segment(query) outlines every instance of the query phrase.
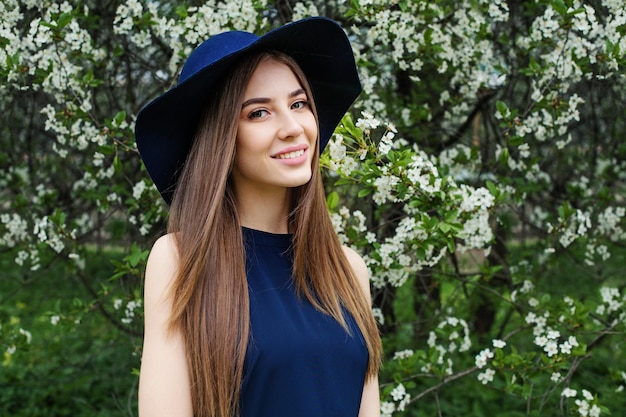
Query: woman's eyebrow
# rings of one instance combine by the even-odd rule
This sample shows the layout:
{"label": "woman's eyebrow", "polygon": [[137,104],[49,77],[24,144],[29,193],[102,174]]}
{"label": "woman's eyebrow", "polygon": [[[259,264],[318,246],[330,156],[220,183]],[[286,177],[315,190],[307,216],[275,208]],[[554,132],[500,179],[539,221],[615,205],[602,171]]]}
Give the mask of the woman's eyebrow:
{"label": "woman's eyebrow", "polygon": [[293,97],[297,96],[301,94],[306,94],[305,90],[303,88],[299,88],[299,89],[293,91],[289,96],[290,98]]}
{"label": "woman's eyebrow", "polygon": [[[263,97],[259,97],[257,98],[252,98],[247,100],[242,103],[242,109],[250,105],[257,104],[265,104],[272,101],[270,100],[272,99]],[[305,90],[302,88],[298,88],[300,89],[295,90],[289,94],[290,99],[291,98],[297,96],[301,94],[306,94]]]}
{"label": "woman's eyebrow", "polygon": [[257,104],[263,104],[267,103],[271,101],[272,100],[268,98],[264,98],[260,97],[261,98],[252,98],[243,102],[242,104],[242,108],[244,108],[250,105]]}

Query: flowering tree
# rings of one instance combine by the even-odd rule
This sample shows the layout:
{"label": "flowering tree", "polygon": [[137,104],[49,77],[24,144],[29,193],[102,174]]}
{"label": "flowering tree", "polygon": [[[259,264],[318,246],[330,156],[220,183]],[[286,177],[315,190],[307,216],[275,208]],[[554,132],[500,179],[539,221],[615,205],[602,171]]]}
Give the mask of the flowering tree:
{"label": "flowering tree", "polygon": [[[166,211],[139,160],[132,132],[135,115],[142,105],[173,84],[184,58],[206,37],[230,28],[261,32],[288,21],[319,13],[341,21],[353,43],[365,92],[337,129],[322,160],[328,187],[328,204],[341,240],[362,253],[371,271],[376,316],[381,324],[387,357],[381,377],[382,415],[569,415],[596,416],[626,405],[620,394],[626,384],[626,363],[622,343],[626,317],[623,272],[626,231],[624,191],[626,148],[619,139],[626,131],[623,104],[626,100],[626,12],[621,1],[537,0],[521,2],[427,0],[284,3],[259,0],[235,2],[208,1],[191,6],[135,0],[114,3],[4,0],[0,3],[0,104],[3,115],[0,162],[0,247],[34,277],[52,263],[63,263],[89,293],[86,303],[59,304],[58,311],[48,313],[51,324],[80,325],[80,318],[96,309],[126,333],[141,334],[141,272],[152,240],[162,232]],[[0,329],[0,348],[11,354],[37,336],[17,324],[3,323]],[[91,281],[87,270],[94,257],[111,256],[111,248],[118,249],[105,286]]]}

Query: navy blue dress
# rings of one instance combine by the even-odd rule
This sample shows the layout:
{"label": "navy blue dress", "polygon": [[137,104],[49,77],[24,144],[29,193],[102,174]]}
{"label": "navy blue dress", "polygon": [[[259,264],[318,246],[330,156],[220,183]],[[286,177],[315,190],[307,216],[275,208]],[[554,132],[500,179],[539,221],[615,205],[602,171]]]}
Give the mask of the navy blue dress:
{"label": "navy blue dress", "polygon": [[241,417],[357,417],[359,409],[368,359],[368,353],[363,337],[352,317],[346,313],[346,318],[353,335],[348,334],[334,319],[318,311],[303,297],[298,297],[291,276],[292,261],[291,235],[274,234],[243,228],[250,302],[251,333],[244,368],[241,396]]}

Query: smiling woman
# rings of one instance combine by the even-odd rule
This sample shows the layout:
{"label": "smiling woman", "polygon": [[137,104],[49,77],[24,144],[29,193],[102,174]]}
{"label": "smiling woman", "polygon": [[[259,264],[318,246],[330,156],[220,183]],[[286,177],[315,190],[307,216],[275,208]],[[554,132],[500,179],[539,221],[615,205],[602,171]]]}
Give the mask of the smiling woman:
{"label": "smiling woman", "polygon": [[212,37],[197,48],[185,64],[178,85],[149,104],[137,117],[136,140],[146,166],[166,202],[171,203],[168,233],[155,243],[148,261],[145,286],[145,331],[139,391],[140,417],[169,415],[184,416],[361,417],[380,415],[377,375],[381,354],[380,338],[371,310],[367,268],[359,255],[339,243],[327,210],[318,160],[335,127],[361,90],[350,45],[341,27],[326,18],[310,18],[281,27],[261,37],[245,32],[228,32]]}

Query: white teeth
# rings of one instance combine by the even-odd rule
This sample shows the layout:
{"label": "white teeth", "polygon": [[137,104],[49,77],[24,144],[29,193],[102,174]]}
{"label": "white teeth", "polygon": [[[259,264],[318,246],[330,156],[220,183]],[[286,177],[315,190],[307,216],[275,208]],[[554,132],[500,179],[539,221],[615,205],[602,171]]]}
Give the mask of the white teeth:
{"label": "white teeth", "polygon": [[280,154],[275,157],[278,159],[290,159],[299,157],[303,155],[304,154],[304,150],[300,150],[296,151]]}

